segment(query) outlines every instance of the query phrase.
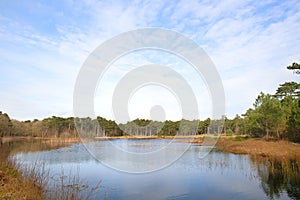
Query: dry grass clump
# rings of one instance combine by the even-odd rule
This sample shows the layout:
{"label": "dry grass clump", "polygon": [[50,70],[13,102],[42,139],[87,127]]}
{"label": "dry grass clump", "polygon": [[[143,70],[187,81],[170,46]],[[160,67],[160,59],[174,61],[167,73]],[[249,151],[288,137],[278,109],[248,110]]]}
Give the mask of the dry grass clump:
{"label": "dry grass clump", "polygon": [[260,156],[273,158],[278,159],[294,159],[300,161],[300,146],[299,144],[295,144],[290,142],[281,140],[277,141],[268,141],[264,139],[249,139],[240,141],[236,140],[222,138],[217,142],[216,147],[217,145],[220,149],[220,150],[232,153],[241,154],[247,154],[255,156]]}
{"label": "dry grass clump", "polygon": [[37,185],[32,179],[27,179],[23,177],[22,176],[14,167],[6,162],[0,162],[0,199],[16,199],[20,200],[24,199],[24,200],[28,199],[33,200],[40,200],[45,198],[42,188]]}
{"label": "dry grass clump", "polygon": [[64,200],[80,200],[97,199],[97,194],[100,188],[101,181],[94,187],[89,186],[88,182],[85,182],[79,178],[79,167],[75,173],[70,170],[69,174],[65,174],[62,167],[61,173],[53,175],[50,175],[49,169],[46,169],[44,163],[38,162],[32,164],[19,163],[12,159],[11,161],[12,165],[18,170],[13,169],[17,172],[21,172],[21,176],[25,180],[29,181],[42,190],[40,192],[43,197],[37,199],[44,199],[55,200],[59,199]]}
{"label": "dry grass clump", "polygon": [[38,162],[26,164],[15,160],[10,156],[17,152],[38,151],[52,149],[69,145],[81,141],[77,138],[65,139],[44,139],[37,142],[24,142],[24,138],[19,138],[23,143],[12,143],[13,147],[12,149],[9,142],[14,141],[18,142],[18,138],[9,138],[5,141],[1,140],[3,146],[1,146],[0,169],[0,199],[10,199],[23,200],[27,199],[34,200],[47,199],[52,200],[61,199],[63,200],[68,199],[72,200],[83,199],[97,199],[97,194],[100,187],[100,182],[94,187],[89,186],[87,182],[85,182],[79,178],[79,170],[74,173],[71,172],[67,175],[64,173],[62,168],[62,172],[54,176],[50,175],[49,171],[45,167],[45,163]]}
{"label": "dry grass clump", "polygon": [[94,187],[89,186],[88,182],[85,182],[79,178],[79,169],[77,169],[77,171],[74,175],[71,170],[67,176],[62,169],[62,173],[58,174],[55,176],[49,177],[52,179],[51,184],[47,184],[46,195],[47,199],[54,200],[58,199],[69,200],[79,200],[98,199],[97,194],[99,190],[101,185],[101,181],[99,181],[97,185]]}
{"label": "dry grass clump", "polygon": [[97,194],[100,188],[101,181],[94,187],[89,186],[88,183],[80,179],[79,174],[79,168],[75,174],[71,170],[67,176],[64,172],[62,168],[62,173],[55,175],[50,176],[49,170],[46,170],[45,165],[37,162],[30,165],[22,163],[18,163],[13,160],[8,161],[10,162],[0,162],[0,199],[15,200],[40,200],[44,199],[55,200],[59,199],[64,200],[78,200],[97,199]]}

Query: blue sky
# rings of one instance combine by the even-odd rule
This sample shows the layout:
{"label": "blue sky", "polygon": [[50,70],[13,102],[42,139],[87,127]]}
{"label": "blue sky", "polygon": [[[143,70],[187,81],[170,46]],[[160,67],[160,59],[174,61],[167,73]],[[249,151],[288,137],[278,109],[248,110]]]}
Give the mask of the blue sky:
{"label": "blue sky", "polygon": [[[215,64],[219,72],[223,82],[226,99],[226,114],[230,117],[243,113],[251,106],[259,92],[274,93],[279,84],[290,80],[299,81],[299,77],[286,70],[284,66],[300,61],[300,2],[296,0],[284,1],[173,1],[73,1],[15,1],[1,0],[0,5],[1,12],[0,17],[0,109],[14,118],[23,120],[48,117],[53,115],[66,116],[72,116],[73,92],[75,81],[81,66],[89,54],[102,42],[118,34],[139,28],[150,27],[156,27],[170,29],[181,33],[197,42],[208,54]],[[147,117],[147,110],[143,110],[145,100],[144,94],[155,94],[155,89],[147,88],[133,98],[132,117]],[[105,100],[98,98],[97,114],[111,118],[109,98]],[[105,91],[110,92],[116,80],[108,75]],[[207,92],[196,92],[200,99],[207,99]],[[202,118],[208,115],[209,111],[203,111]],[[203,101],[204,105],[209,102]]]}

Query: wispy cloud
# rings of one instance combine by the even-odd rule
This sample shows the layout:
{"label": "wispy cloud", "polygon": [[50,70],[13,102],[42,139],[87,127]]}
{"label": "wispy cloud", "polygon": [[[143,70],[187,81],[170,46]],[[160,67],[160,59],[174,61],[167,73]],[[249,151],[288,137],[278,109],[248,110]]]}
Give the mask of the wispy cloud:
{"label": "wispy cloud", "polygon": [[[293,74],[285,70],[285,66],[295,61],[299,61],[300,55],[300,22],[300,2],[296,0],[286,1],[182,1],[95,1],[91,0],[82,2],[69,0],[65,1],[43,3],[38,1],[29,2],[1,2],[0,7],[2,11],[0,15],[0,72],[2,76],[0,83],[0,109],[19,119],[34,118],[40,118],[52,115],[72,115],[72,97],[74,84],[79,70],[87,56],[102,42],[120,33],[143,27],[158,27],[171,29],[180,32],[194,40],[204,48],[215,63],[223,80],[227,101],[227,113],[230,117],[244,112],[251,105],[259,91],[274,92],[279,83],[297,79]],[[103,88],[106,94],[110,94],[116,79],[126,71],[131,61],[135,64],[144,64],[155,58],[164,64],[168,63],[189,79],[199,99],[199,105],[210,104],[205,99],[210,95],[202,94],[204,85],[198,86],[199,79],[191,74],[187,68],[180,68],[181,63],[169,57],[162,59],[153,54],[148,56],[137,57],[126,60],[112,71],[116,75],[107,77],[107,88]],[[103,114],[109,116],[110,109],[105,107]],[[138,105],[133,113],[139,113]],[[107,104],[108,100],[101,103]],[[144,110],[142,116],[146,115]]]}

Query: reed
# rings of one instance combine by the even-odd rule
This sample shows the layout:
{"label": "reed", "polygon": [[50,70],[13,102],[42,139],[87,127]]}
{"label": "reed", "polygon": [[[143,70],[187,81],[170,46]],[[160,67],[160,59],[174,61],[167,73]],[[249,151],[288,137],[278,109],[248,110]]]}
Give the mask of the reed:
{"label": "reed", "polygon": [[87,181],[80,179],[80,170],[78,167],[75,173],[71,170],[67,174],[62,167],[60,174],[51,175],[50,170],[46,168],[45,163],[41,162],[37,162],[29,164],[19,162],[12,158],[10,158],[9,161],[10,165],[18,171],[21,175],[24,181],[34,183],[35,187],[41,188],[41,191],[43,199],[54,200],[58,199],[65,200],[77,200],[102,199],[106,199],[98,196],[98,192],[101,187],[101,181],[98,182],[96,186],[90,186]]}

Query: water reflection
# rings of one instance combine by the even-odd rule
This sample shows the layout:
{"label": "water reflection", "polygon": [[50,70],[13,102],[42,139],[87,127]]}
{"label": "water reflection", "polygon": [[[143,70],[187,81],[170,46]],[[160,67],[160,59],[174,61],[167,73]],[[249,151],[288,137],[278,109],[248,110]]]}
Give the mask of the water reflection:
{"label": "water reflection", "polygon": [[0,161],[5,161],[11,155],[22,152],[30,152],[43,151],[60,148],[61,147],[67,146],[69,144],[63,143],[53,142],[45,140],[31,139],[24,139],[20,138],[3,140],[0,137]]}
{"label": "water reflection", "polygon": [[286,192],[289,197],[293,199],[300,199],[300,177],[299,162],[295,160],[277,160],[256,158],[251,161],[256,164],[258,173],[260,177],[261,181],[261,186],[264,192],[272,199],[280,197],[282,193]]}

